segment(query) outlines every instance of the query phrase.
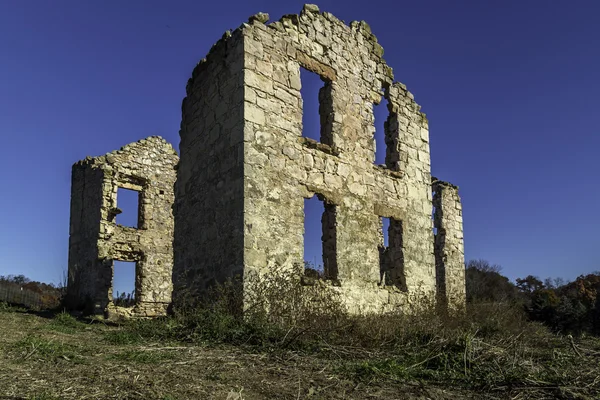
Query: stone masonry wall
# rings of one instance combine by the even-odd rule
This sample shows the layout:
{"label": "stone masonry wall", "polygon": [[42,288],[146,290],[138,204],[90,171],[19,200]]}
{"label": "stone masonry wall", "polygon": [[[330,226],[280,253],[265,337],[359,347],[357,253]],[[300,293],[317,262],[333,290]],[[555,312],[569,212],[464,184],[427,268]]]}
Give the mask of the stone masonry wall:
{"label": "stone masonry wall", "polygon": [[465,272],[464,249],[461,200],[458,194],[458,187],[434,178],[433,185],[434,194],[433,198],[434,214],[434,225],[437,230],[435,237],[436,274],[438,289],[438,300],[443,304],[447,305],[449,309],[463,309],[466,301]]}
{"label": "stone masonry wall", "polygon": [[244,110],[243,69],[243,41],[240,35],[233,36],[228,32],[213,48],[208,56],[197,65],[187,85],[187,97],[183,100],[180,136],[181,161],[178,168],[176,186],[176,201],[174,209],[176,229],[174,238],[175,266],[173,277],[175,290],[174,295],[202,291],[216,282],[243,273],[244,213],[244,154],[243,143],[244,131],[243,114]]}
{"label": "stone masonry wall", "polygon": [[100,227],[103,187],[103,170],[95,165],[95,159],[87,158],[72,165],[69,242],[68,269],[68,283],[67,302],[71,308],[80,309],[85,307],[89,309],[93,307],[94,300],[99,297],[97,291],[96,283],[106,279],[106,268],[100,268],[98,260],[98,243]]}
{"label": "stone masonry wall", "polygon": [[[431,221],[431,196],[427,121],[405,86],[393,82],[391,70],[381,57],[384,52],[365,22],[353,22],[348,26],[329,13],[321,13],[316,6],[309,5],[297,16],[287,16],[268,26],[256,20],[242,30],[244,39],[245,127],[245,225],[254,227],[245,237],[244,270],[265,273],[274,268],[302,265],[304,224],[303,199],[318,193],[336,207],[337,282],[349,309],[355,312],[380,312],[406,302],[408,293],[420,297],[435,293],[435,278]],[[402,222],[403,239],[401,243],[404,257],[390,269],[401,275],[406,287],[380,285],[382,273],[379,260],[379,217],[389,217]],[[322,132],[321,145],[303,137],[300,67],[320,75],[325,84],[320,94]],[[382,96],[387,97],[389,114],[386,132],[387,155],[385,168],[374,165],[375,155],[373,105],[382,101]]]}
{"label": "stone masonry wall", "polygon": [[[75,164],[72,173],[68,298],[71,307],[94,313],[106,313],[110,316],[122,314],[140,316],[164,315],[171,300],[173,253],[172,246],[174,226],[172,208],[174,200],[173,187],[176,175],[175,167],[178,161],[177,153],[164,139],[154,136],[125,146],[118,150],[99,157],[89,157]],[[113,266],[114,260],[136,262],[135,306],[131,309],[116,308],[112,301]],[[138,228],[127,227],[116,224],[116,215],[122,211],[117,208],[117,188],[139,191]]]}
{"label": "stone masonry wall", "polygon": [[[175,284],[200,290],[235,273],[264,275],[276,268],[294,269],[302,274],[304,222],[303,199],[318,195],[328,204],[323,221],[326,254],[334,257],[328,275],[352,312],[381,312],[398,306],[433,298],[436,290],[428,125],[426,118],[404,85],[393,81],[392,71],[382,58],[383,50],[365,22],[352,22],[349,26],[313,5],[306,5],[300,15],[288,15],[269,25],[267,14],[258,14],[232,33],[227,32],[195,70],[188,86],[182,109],[181,156],[176,193]],[[321,136],[320,144],[303,136],[300,67],[321,75],[324,85],[320,92]],[[386,166],[375,166],[374,117],[373,108],[383,97],[387,98],[389,115],[385,125]],[[381,216],[393,220],[389,249],[381,249]]]}

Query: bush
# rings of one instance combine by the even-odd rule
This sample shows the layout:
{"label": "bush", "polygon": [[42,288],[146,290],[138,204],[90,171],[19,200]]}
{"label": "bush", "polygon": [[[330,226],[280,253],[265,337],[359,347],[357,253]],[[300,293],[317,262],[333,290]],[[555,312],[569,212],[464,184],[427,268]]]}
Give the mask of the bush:
{"label": "bush", "polygon": [[436,312],[435,306],[410,313],[399,310],[383,315],[348,315],[334,289],[325,282],[318,282],[312,286],[300,286],[300,277],[286,271],[278,271],[267,279],[254,279],[250,293],[243,294],[239,280],[231,280],[212,289],[202,301],[196,301],[192,295],[179,299],[171,316],[154,320],[136,320],[128,322],[106,337],[114,344],[140,343],[147,340],[180,341],[205,345],[224,343],[253,347],[257,351],[281,352],[290,350],[334,359],[340,372],[359,381],[385,380],[400,381],[427,379],[428,381],[484,389],[528,386],[534,395],[538,382],[540,387],[576,386],[576,380],[590,390],[598,388],[598,383],[588,376],[577,376],[577,369],[589,361],[581,358],[566,339],[549,333],[541,324],[528,322],[522,305],[509,302],[470,302],[465,312],[452,315]]}
{"label": "bush", "polygon": [[529,328],[522,307],[505,303],[470,303],[466,312],[451,316],[437,312],[434,306],[408,313],[401,310],[382,315],[351,315],[346,312],[337,292],[323,281],[311,286],[300,286],[299,277],[290,272],[277,271],[266,279],[255,278],[248,286],[252,288],[244,296],[239,280],[229,280],[225,284],[215,286],[201,302],[189,295],[179,299],[170,316],[154,320],[133,320],[124,324],[125,331],[135,333],[136,337],[195,342],[244,344],[274,348],[287,348],[321,350],[331,346],[339,346],[366,351],[391,351],[426,345],[436,340],[447,341],[474,335],[484,338],[520,333]]}
{"label": "bush", "polygon": [[330,289],[325,282],[319,281],[313,286],[300,286],[300,277],[290,272],[278,269],[267,279],[262,279],[256,276],[247,279],[247,288],[251,288],[244,293],[239,278],[229,280],[221,285],[215,285],[200,299],[189,293],[179,296],[169,317],[152,320],[136,320],[127,322],[124,327],[140,336],[158,339],[208,343],[227,343],[286,348],[301,346],[306,346],[326,333],[331,334],[335,331],[340,331],[349,325],[347,316],[336,292]]}

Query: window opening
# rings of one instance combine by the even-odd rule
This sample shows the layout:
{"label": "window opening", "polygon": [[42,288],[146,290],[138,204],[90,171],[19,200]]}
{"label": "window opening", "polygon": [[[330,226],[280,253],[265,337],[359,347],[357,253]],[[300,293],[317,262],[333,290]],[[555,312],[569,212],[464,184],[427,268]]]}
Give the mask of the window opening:
{"label": "window opening", "polygon": [[331,82],[317,74],[300,66],[300,71],[301,87],[300,92],[302,99],[302,126],[303,124],[302,135],[305,137],[324,144],[331,145],[333,144],[331,128],[333,121],[333,111],[331,95],[332,86]]}
{"label": "window opening", "polygon": [[[388,104],[388,100],[383,96],[379,104],[373,104],[374,132],[374,140],[375,144],[374,147],[375,155],[374,164],[386,167],[386,157],[387,145],[385,132],[387,128],[389,113]],[[384,93],[384,89],[380,90]]]}
{"label": "window opening", "polygon": [[127,307],[131,307],[135,304],[136,292],[136,277],[137,263],[133,262],[115,261],[113,264],[113,271],[112,292],[113,302],[116,306]]}
{"label": "window opening", "polygon": [[322,230],[320,218],[324,211],[324,205],[315,195],[309,199],[304,199],[304,260],[305,270],[314,270],[319,277],[322,277],[324,270],[322,257],[323,247],[323,243],[321,238],[322,234]]}
{"label": "window opening", "polygon": [[316,195],[311,198],[304,200],[304,255],[305,275],[315,278],[337,280],[336,232],[336,206],[326,202],[324,197],[320,195]]}
{"label": "window opening", "polygon": [[[436,215],[436,207],[434,206],[432,206],[432,214],[431,214],[433,230],[433,234],[436,235],[438,230],[437,228],[435,219]],[[432,198],[436,198],[435,197],[436,192],[434,190],[432,193]]]}
{"label": "window opening", "polygon": [[402,222],[393,218],[384,217],[380,217],[379,242],[378,249],[379,253],[380,273],[380,285],[395,286],[402,290],[406,290],[404,271],[403,242],[403,231]]}
{"label": "window opening", "polygon": [[389,236],[390,218],[381,218],[382,220],[382,227],[383,243],[384,247],[389,247]]}
{"label": "window opening", "polygon": [[140,192],[133,190],[122,188],[119,187],[117,193],[117,203],[118,213],[116,217],[116,224],[128,227],[139,228],[140,202]]}

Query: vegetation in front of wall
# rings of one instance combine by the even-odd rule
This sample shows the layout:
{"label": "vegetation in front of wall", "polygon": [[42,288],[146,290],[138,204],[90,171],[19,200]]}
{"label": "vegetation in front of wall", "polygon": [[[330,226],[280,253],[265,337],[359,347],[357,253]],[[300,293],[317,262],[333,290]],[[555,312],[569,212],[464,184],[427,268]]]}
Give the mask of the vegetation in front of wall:
{"label": "vegetation in front of wall", "polygon": [[281,272],[266,282],[259,284],[245,313],[241,313],[241,288],[233,280],[214,289],[206,303],[180,301],[172,316],[163,319],[130,321],[122,326],[122,332],[135,337],[141,342],[160,340],[206,345],[232,344],[256,351],[273,353],[292,352],[322,359],[335,360],[337,373],[362,384],[376,382],[425,382],[438,385],[451,385],[464,389],[486,392],[513,393],[520,390],[547,395],[561,393],[577,393],[584,395],[600,389],[597,373],[600,368],[600,340],[592,339],[585,340],[554,334],[540,323],[528,321],[523,303],[510,299],[488,302],[471,299],[465,312],[453,315],[441,314],[432,309],[400,311],[384,315],[356,316],[346,314],[335,292],[324,285],[304,287],[294,284],[294,278]]}
{"label": "vegetation in front of wall", "polygon": [[[5,334],[1,341],[7,373],[0,377],[0,387],[13,388],[6,395],[25,392],[33,396],[42,393],[49,398],[76,398],[84,393],[105,398],[118,394],[130,398],[198,398],[222,391],[225,399],[230,393],[242,394],[240,398],[339,398],[341,392],[349,398],[391,398],[401,391],[408,398],[541,398],[590,399],[600,393],[600,339],[594,336],[597,280],[591,275],[570,283],[526,277],[514,284],[500,274],[500,268],[479,260],[469,263],[467,270],[468,303],[465,312],[450,315],[431,309],[405,310],[382,315],[350,315],[346,313],[334,288],[327,284],[298,285],[299,277],[280,270],[268,279],[257,280],[251,285],[252,291],[242,296],[241,285],[234,279],[214,288],[202,300],[190,294],[177,298],[171,316],[155,319],[134,319],[118,324],[95,320],[79,320],[64,312],[47,319],[7,307],[0,308],[0,316]],[[20,385],[16,376],[32,376],[28,387]]]}

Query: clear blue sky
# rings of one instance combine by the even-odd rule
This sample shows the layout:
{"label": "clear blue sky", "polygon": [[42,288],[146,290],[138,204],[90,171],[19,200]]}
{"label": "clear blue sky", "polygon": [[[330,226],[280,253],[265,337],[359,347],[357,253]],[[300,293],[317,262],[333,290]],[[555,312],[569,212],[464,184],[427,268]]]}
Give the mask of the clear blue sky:
{"label": "clear blue sky", "polygon": [[[509,278],[531,275],[571,278],[600,269],[596,254],[600,241],[596,233],[600,218],[595,208],[599,201],[597,154],[600,144],[600,23],[600,1],[488,1],[437,1],[320,2],[318,6],[346,21],[366,19],[384,48],[386,60],[394,69],[396,79],[408,85],[429,117],[433,174],[460,186],[463,200],[467,259],[480,257],[501,265]],[[70,165],[88,155],[100,155],[149,135],[161,135],[178,147],[182,100],[191,70],[228,28],[236,28],[251,15],[262,10],[277,20],[282,14],[299,12],[303,3],[294,1],[50,1],[7,1],[0,1],[0,133],[3,145],[0,160],[0,274],[23,274],[41,281],[58,282],[67,262],[70,180]]]}

